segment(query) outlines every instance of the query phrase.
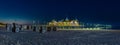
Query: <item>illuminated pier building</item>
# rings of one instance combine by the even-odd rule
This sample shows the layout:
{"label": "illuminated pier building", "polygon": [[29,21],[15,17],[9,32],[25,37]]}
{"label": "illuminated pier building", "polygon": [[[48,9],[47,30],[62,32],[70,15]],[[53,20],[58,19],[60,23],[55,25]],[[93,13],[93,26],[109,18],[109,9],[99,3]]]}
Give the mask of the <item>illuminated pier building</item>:
{"label": "illuminated pier building", "polygon": [[52,20],[51,23],[50,21],[48,25],[51,26],[80,26],[80,25],[77,19],[75,20],[70,20],[67,18],[64,20],[59,21],[57,22],[56,20]]}
{"label": "illuminated pier building", "polygon": [[109,29],[113,27],[110,25],[96,24],[84,23],[80,23],[77,19],[73,20],[69,20],[67,17],[66,19],[64,19],[60,21],[53,20],[47,24],[49,25],[47,26],[55,26],[59,28],[57,29],[68,30],[81,30],[79,29],[86,30],[96,30],[105,29]]}

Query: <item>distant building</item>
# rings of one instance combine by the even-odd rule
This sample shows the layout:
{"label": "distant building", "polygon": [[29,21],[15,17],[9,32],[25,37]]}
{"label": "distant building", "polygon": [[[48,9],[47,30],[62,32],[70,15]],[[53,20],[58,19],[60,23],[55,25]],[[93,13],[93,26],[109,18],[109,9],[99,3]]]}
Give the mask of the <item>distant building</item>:
{"label": "distant building", "polygon": [[60,21],[53,20],[47,24],[50,26],[80,26],[80,25],[77,19],[75,20],[70,20],[67,18],[65,19],[64,19]]}
{"label": "distant building", "polygon": [[5,23],[1,23],[0,21],[0,27],[5,27],[7,25]]}

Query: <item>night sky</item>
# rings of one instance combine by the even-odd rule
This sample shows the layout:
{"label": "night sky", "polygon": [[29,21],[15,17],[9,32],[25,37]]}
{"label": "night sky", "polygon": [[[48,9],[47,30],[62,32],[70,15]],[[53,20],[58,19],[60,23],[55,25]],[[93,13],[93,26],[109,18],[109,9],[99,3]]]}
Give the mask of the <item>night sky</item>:
{"label": "night sky", "polygon": [[39,20],[41,22],[47,22],[53,19],[59,20],[64,19],[67,17],[70,19],[77,19],[81,22],[96,23],[102,23],[116,25],[120,25],[119,22],[120,24],[119,18],[120,20],[119,16],[120,18],[120,5],[119,1],[111,0],[96,0],[98,1],[94,0],[0,0],[0,20],[6,22],[4,21],[9,22],[15,20],[19,22],[19,21],[22,22],[29,22],[33,20]]}

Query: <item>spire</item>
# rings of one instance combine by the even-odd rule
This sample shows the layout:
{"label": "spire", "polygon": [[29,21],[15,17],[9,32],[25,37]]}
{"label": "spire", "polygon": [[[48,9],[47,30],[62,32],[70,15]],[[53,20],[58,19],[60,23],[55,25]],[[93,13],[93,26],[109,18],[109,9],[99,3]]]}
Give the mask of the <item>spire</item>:
{"label": "spire", "polygon": [[69,21],[70,20],[66,17],[65,21]]}
{"label": "spire", "polygon": [[53,22],[57,22],[54,18],[52,21]]}

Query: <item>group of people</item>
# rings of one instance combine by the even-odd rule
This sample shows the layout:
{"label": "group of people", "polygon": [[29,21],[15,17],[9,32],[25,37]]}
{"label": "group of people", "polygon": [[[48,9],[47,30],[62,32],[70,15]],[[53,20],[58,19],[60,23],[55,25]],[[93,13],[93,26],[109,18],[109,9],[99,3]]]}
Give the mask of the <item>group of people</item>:
{"label": "group of people", "polygon": [[[32,31],[35,31],[33,32],[38,31],[41,33],[48,31],[46,32],[55,31],[58,29],[56,27],[52,27],[48,26],[44,27],[45,26],[32,26]],[[6,24],[6,29],[7,31],[11,31],[15,33],[16,32],[20,32],[18,31],[24,30],[22,25],[19,25],[15,23],[11,23],[13,24]],[[29,29],[28,28],[28,30],[29,30]]]}
{"label": "group of people", "polygon": [[15,23],[11,23],[13,24],[6,24],[6,29],[7,31],[18,32],[21,30],[22,30],[22,25],[19,25]]}

